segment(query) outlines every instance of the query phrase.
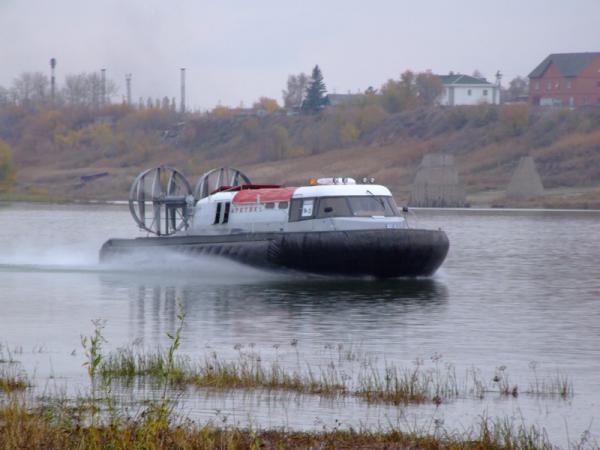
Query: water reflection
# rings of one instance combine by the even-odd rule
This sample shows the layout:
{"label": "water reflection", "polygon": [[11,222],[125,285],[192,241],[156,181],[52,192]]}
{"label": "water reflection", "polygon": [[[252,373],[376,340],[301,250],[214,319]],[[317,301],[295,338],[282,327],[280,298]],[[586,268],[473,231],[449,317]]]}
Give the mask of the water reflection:
{"label": "water reflection", "polygon": [[196,342],[263,342],[266,346],[289,339],[303,337],[313,345],[320,345],[332,339],[339,341],[346,338],[351,323],[353,341],[363,341],[384,332],[391,335],[406,326],[445,315],[449,294],[445,283],[435,279],[392,280],[388,281],[348,280],[341,279],[295,280],[285,279],[264,281],[252,284],[211,284],[187,274],[168,274],[163,276],[136,274],[101,273],[100,278],[104,290],[108,292],[126,291],[129,299],[130,338],[148,344],[160,344],[167,333],[172,333],[177,327],[178,304],[182,305],[186,318],[186,333],[189,340]]}

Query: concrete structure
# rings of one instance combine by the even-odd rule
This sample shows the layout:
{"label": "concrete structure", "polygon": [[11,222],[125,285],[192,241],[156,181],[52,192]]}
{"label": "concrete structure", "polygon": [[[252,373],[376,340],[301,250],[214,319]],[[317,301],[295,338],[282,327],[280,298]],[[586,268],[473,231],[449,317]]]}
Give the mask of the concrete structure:
{"label": "concrete structure", "polygon": [[541,106],[565,106],[574,107],[586,105],[600,105],[600,52],[589,52],[587,53],[574,53],[552,54],[545,58],[529,75],[529,100],[532,105]]}
{"label": "concrete structure", "polygon": [[454,159],[452,155],[438,154],[430,154],[425,155],[418,169],[411,191],[409,202],[409,206],[434,207],[459,207],[466,206],[466,197],[464,189],[459,180],[458,172],[454,164]]}
{"label": "concrete structure", "polygon": [[526,199],[542,196],[544,193],[544,188],[540,177],[532,157],[528,156],[522,158],[514,172],[506,192],[507,197],[513,198]]}
{"label": "concrete structure", "polygon": [[484,103],[495,104],[500,104],[500,88],[499,84],[493,84],[484,79],[476,78],[471,76],[460,74],[451,74],[439,76],[443,84],[443,89],[442,93],[438,99],[439,104],[448,106],[463,105],[476,105]]}

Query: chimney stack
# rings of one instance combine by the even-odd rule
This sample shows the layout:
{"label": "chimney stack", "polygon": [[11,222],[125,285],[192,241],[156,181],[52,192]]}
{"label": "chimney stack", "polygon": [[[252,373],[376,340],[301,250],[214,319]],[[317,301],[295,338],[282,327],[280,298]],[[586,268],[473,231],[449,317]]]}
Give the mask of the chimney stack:
{"label": "chimney stack", "polygon": [[180,111],[181,113],[185,113],[186,109],[185,100],[185,73],[186,69],[181,67],[180,71],[181,77],[181,100]]}

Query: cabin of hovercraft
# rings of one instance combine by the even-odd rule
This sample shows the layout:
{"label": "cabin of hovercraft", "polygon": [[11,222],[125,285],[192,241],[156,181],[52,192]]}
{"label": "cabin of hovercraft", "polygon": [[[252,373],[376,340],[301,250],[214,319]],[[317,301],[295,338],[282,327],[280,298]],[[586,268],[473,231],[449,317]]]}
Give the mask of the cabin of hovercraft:
{"label": "cabin of hovercraft", "polygon": [[314,181],[309,186],[297,187],[282,187],[271,185],[244,185],[231,187],[223,186],[217,191],[198,201],[194,209],[193,220],[186,234],[222,234],[252,232],[269,232],[320,231],[389,228],[406,228],[406,223],[397,207],[389,190],[383,186],[371,184],[356,184],[353,179],[333,178]]}

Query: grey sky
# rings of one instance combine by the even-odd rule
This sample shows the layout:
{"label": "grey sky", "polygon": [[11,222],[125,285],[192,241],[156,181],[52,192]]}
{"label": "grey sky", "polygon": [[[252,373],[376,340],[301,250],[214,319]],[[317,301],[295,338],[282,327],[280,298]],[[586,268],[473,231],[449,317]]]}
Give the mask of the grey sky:
{"label": "grey sky", "polygon": [[14,77],[24,71],[49,71],[48,60],[56,56],[58,82],[62,83],[65,74],[98,70],[103,67],[124,93],[124,74],[133,73],[133,97],[179,97],[179,67],[187,67],[188,105],[193,108],[213,108],[218,102],[235,107],[242,101],[248,106],[262,94],[280,101],[288,74],[310,71],[316,62],[321,65],[329,92],[344,92],[380,86],[387,79],[397,77],[404,70],[431,70],[436,73],[482,71],[490,80],[498,68],[505,75],[504,82],[519,74],[526,75],[550,52],[600,51],[600,0],[513,0],[497,1],[477,0],[433,1],[376,0],[366,1],[342,0],[263,0],[187,1],[171,0],[0,0],[0,85],[8,87]]}

